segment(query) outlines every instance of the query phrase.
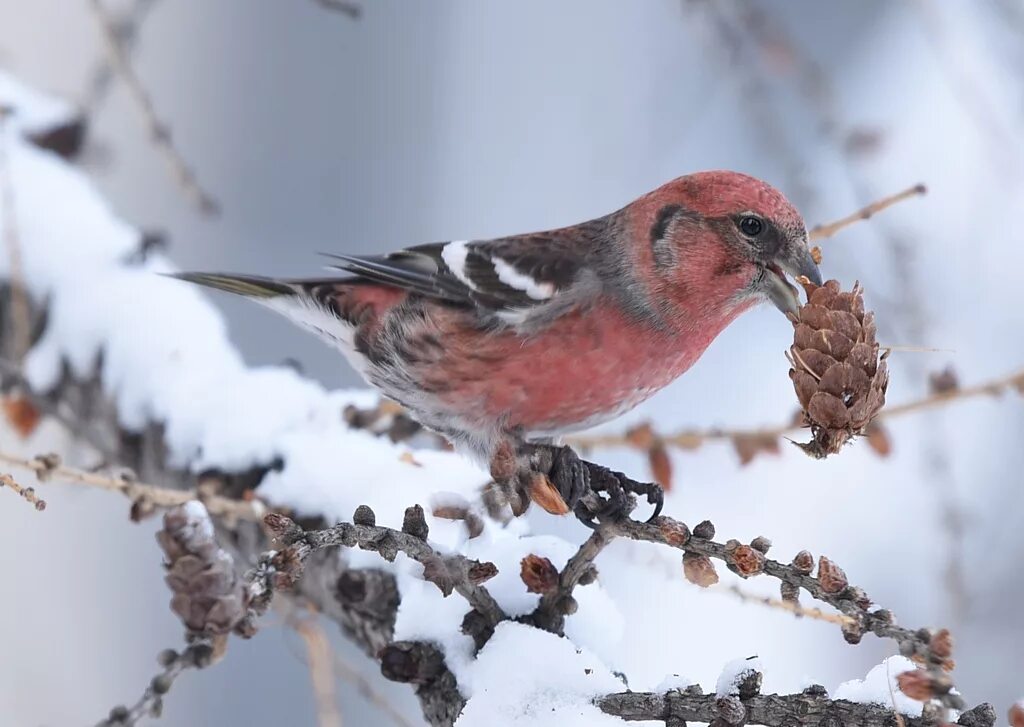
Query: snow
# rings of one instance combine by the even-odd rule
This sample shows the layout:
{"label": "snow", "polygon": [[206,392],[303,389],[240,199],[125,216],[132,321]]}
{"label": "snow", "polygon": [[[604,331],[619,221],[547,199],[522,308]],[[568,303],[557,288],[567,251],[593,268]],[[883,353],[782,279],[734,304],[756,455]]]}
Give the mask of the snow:
{"label": "snow", "polygon": [[43,131],[69,121],[76,117],[76,110],[71,104],[64,100],[28,86],[7,72],[0,70],[0,107],[5,107],[12,112],[7,124],[25,132]]}
{"label": "snow", "polygon": [[187,519],[186,524],[194,535],[188,535],[183,539],[190,542],[197,535],[200,539],[207,540],[214,538],[214,527],[205,506],[197,500],[193,500],[184,504],[182,507]]}
{"label": "snow", "polygon": [[570,640],[521,624],[502,623],[459,681],[471,697],[457,723],[457,727],[488,727],[496,724],[511,727],[621,727],[622,721],[604,714],[591,701],[597,695],[624,691],[624,686],[589,650],[577,648]]}
{"label": "snow", "polygon": [[678,674],[666,675],[666,677],[654,687],[653,691],[658,692],[666,692],[674,690],[682,690],[694,684],[692,680]]}
{"label": "snow", "polygon": [[902,656],[891,656],[871,669],[864,679],[856,679],[840,684],[832,696],[836,699],[842,699],[859,703],[871,703],[893,707],[901,713],[911,716],[920,716],[923,708],[922,702],[911,699],[899,691],[896,678],[899,674],[918,668],[911,660]]}
{"label": "snow", "polygon": [[716,695],[721,696],[737,695],[742,681],[749,675],[756,672],[764,673],[760,659],[756,657],[749,657],[728,662],[723,668],[716,684]]}

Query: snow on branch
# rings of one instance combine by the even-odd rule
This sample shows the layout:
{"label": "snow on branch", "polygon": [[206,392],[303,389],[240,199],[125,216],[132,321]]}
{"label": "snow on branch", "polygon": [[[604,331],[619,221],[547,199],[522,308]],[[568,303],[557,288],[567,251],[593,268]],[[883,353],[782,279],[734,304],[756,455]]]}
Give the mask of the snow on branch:
{"label": "snow on branch", "polygon": [[[843,636],[853,644],[869,633],[895,642],[906,659],[896,676],[908,725],[938,725],[964,706],[949,677],[952,643],[948,632],[900,627],[829,559],[801,551],[789,563],[769,558],[770,540],[716,540],[715,527],[705,520],[692,528],[667,515],[650,522],[602,519],[581,546],[557,536],[533,534],[487,486],[488,476],[457,456],[437,449],[410,449],[402,438],[416,428],[400,425],[401,415],[370,416],[377,398],[368,392],[327,391],[286,367],[248,368],[228,340],[224,321],[198,291],[157,274],[174,270],[162,253],[144,249],[144,236],[115,217],[87,180],[65,161],[27,141],[34,113],[54,103],[18,86],[20,96],[1,97],[14,111],[3,132],[15,208],[0,214],[16,221],[23,248],[24,285],[31,304],[30,348],[21,366],[0,366],[3,393],[43,412],[57,411],[60,421],[86,436],[103,460],[96,473],[70,467],[53,457],[26,458],[4,453],[2,461],[47,483],[63,479],[120,492],[132,499],[135,519],[167,507],[160,536],[174,612],[185,626],[186,647],[160,656],[161,670],[131,707],[115,707],[101,725],[125,725],[158,713],[177,676],[211,666],[227,654],[231,637],[251,638],[275,595],[313,606],[380,663],[385,677],[413,685],[430,725],[621,725],[623,720],[656,720],[676,727],[689,719],[720,725],[892,724],[892,698],[867,677],[863,688],[830,700],[821,689],[794,695],[760,695],[761,668],[748,665],[723,679],[719,695],[703,695],[695,688],[623,693],[623,681],[599,655],[609,623],[622,615],[598,576],[595,562],[612,541],[643,541],[679,552],[683,577],[703,587],[719,581],[715,560],[740,578],[764,576],[778,581],[781,601],[795,605],[803,594],[838,611]],[[0,358],[9,359],[13,340],[9,258],[0,254]],[[588,462],[593,482],[615,478],[633,501],[652,487]],[[992,708],[983,706],[959,715],[960,725],[992,725]],[[602,510],[594,491],[585,497],[592,512]],[[0,93],[16,86],[0,75]],[[52,200],[59,199],[64,213],[52,215]]]}

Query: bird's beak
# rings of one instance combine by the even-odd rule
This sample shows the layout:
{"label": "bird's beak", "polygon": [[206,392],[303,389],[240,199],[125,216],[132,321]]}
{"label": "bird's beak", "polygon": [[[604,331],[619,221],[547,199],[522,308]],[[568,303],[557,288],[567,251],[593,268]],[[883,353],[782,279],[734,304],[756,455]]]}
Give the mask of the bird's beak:
{"label": "bird's beak", "polygon": [[774,305],[783,313],[797,315],[800,303],[797,288],[786,278],[787,274],[795,278],[804,276],[817,286],[822,284],[821,274],[806,244],[792,247],[766,266],[766,285],[765,292]]}

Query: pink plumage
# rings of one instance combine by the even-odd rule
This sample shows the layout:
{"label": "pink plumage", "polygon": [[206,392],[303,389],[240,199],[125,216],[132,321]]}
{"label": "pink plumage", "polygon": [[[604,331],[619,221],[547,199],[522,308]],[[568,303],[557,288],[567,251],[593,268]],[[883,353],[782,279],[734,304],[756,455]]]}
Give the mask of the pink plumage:
{"label": "pink plumage", "polygon": [[796,293],[785,274],[822,280],[809,252],[804,220],[781,193],[760,180],[733,172],[713,171],[677,178],[609,215],[561,229],[495,239],[425,244],[380,257],[337,256],[338,266],[350,277],[287,281],[231,275],[183,274],[184,279],[243,294],[266,304],[336,345],[371,384],[410,410],[414,417],[484,462],[510,446],[515,449],[604,421],[632,408],[685,372],[729,323],[760,300],[769,299],[785,312],[796,311]]}

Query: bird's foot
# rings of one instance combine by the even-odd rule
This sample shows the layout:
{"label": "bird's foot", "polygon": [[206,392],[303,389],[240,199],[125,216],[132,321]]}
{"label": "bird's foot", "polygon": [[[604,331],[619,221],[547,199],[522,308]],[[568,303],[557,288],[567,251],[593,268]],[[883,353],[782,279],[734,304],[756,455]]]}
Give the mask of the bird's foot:
{"label": "bird's foot", "polygon": [[[581,522],[591,528],[597,528],[602,521],[618,521],[627,517],[635,509],[638,497],[642,497],[655,507],[651,519],[660,515],[663,504],[663,491],[657,484],[638,482],[627,477],[623,474],[581,459],[570,447],[541,444],[529,444],[528,451],[529,470],[533,473],[543,473],[565,503],[566,511],[574,512]],[[550,512],[556,512],[547,502],[545,508]]]}
{"label": "bird's foot", "polygon": [[[602,521],[619,521],[629,516],[636,506],[637,495],[643,497],[654,506],[654,512],[647,521],[653,520],[661,513],[664,498],[662,488],[656,484],[639,482],[631,479],[623,474],[592,463],[586,463],[590,473],[591,490],[594,496],[585,499],[578,504],[575,510],[577,516],[583,524],[596,529]],[[597,493],[604,493],[603,497]]]}

